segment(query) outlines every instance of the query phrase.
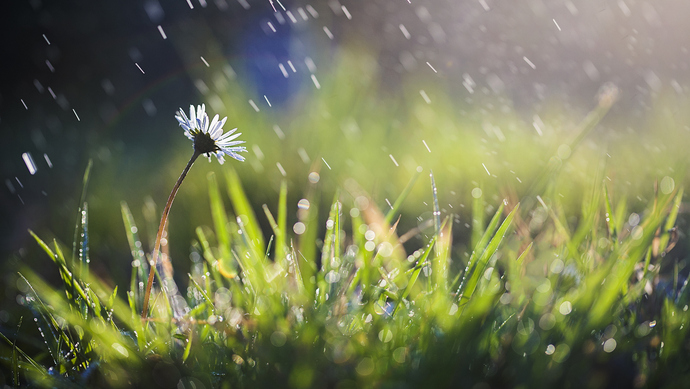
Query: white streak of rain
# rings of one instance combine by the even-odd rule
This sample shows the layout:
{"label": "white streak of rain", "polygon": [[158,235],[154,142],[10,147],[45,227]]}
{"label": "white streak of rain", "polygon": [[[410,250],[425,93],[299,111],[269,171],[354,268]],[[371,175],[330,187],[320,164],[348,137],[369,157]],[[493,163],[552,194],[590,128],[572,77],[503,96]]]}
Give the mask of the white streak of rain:
{"label": "white streak of rain", "polygon": [[489,176],[491,176],[491,174],[488,169],[484,163],[482,163],[482,165]]}
{"label": "white streak of rain", "polygon": [[436,69],[427,61],[426,64],[435,72],[433,73],[438,73]]}
{"label": "white streak of rain", "polygon": [[400,23],[399,28],[407,40],[411,39],[411,35],[404,25]]}
{"label": "white streak of rain", "polygon": [[279,138],[279,139],[283,140],[285,139],[285,135],[281,128],[277,125],[277,124],[273,126],[273,129],[276,134]]}
{"label": "white streak of rain", "polygon": [[277,162],[276,165],[282,175],[285,177],[287,176],[287,174],[285,170],[280,162]]}
{"label": "white streak of rain", "polygon": [[280,64],[279,62],[279,68],[281,71],[284,77],[287,78],[289,77],[289,75],[287,71],[281,62]]}
{"label": "white streak of rain", "polygon": [[311,78],[316,88],[319,89],[321,88],[321,86],[316,77],[313,73],[311,76]]}
{"label": "white streak of rain", "polygon": [[297,19],[295,17],[292,13],[291,11],[287,11],[286,14],[293,24],[297,23]]}
{"label": "white streak of rain", "polygon": [[349,11],[345,6],[346,5],[342,5],[341,8],[343,12],[349,21],[350,19],[351,21],[352,17]]}
{"label": "white streak of rain", "polygon": [[319,15],[317,11],[310,5],[307,5],[306,8],[306,10],[310,13],[312,17],[316,19]]}
{"label": "white streak of rain", "polygon": [[158,25],[157,28],[163,39],[166,40],[167,38],[167,36],[164,31],[161,25]]}
{"label": "white streak of rain", "polygon": [[44,158],[49,168],[52,168],[53,166],[53,165],[50,159],[47,154],[44,153]]}
{"label": "white streak of rain", "polygon": [[536,69],[536,65],[529,59],[525,56],[523,56],[523,60],[533,69]]}
{"label": "white streak of rain", "polygon": [[419,92],[422,97],[427,104],[431,104],[431,101],[427,94],[424,90],[420,90],[420,92]]}
{"label": "white streak of rain", "polygon": [[33,159],[30,153],[26,152],[22,154],[22,158],[29,171],[30,174],[33,175],[37,172],[37,168]]}
{"label": "white streak of rain", "polygon": [[250,8],[250,4],[245,0],[238,0],[238,2],[245,10],[249,10]]}
{"label": "white streak of rain", "polygon": [[330,30],[325,26],[323,26],[323,29],[326,34],[330,40],[334,39],[334,37]]}

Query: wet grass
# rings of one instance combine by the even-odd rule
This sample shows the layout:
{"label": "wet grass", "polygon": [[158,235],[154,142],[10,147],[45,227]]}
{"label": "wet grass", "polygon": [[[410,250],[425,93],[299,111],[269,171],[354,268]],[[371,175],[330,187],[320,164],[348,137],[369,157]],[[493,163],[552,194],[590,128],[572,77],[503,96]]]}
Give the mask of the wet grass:
{"label": "wet grass", "polygon": [[[338,191],[326,215],[317,215],[318,208],[301,204],[298,214],[304,228],[287,226],[287,186],[282,184],[277,204],[263,206],[263,212],[253,209],[235,172],[229,167],[223,183],[231,204],[222,201],[223,182],[212,172],[207,177],[213,228],[198,227],[187,280],[177,283],[163,265],[158,271],[149,320],[140,318],[147,267],[134,217],[124,202],[121,208],[134,263],[126,298],[88,271],[88,215],[86,202],[80,211],[74,263],[69,261],[66,246],[33,236],[59,273],[63,284],[57,288],[46,283],[29,267],[18,271],[25,285],[25,304],[31,311],[45,344],[44,353],[31,357],[4,334],[3,351],[11,385],[26,382],[45,387],[156,387],[363,387],[470,386],[480,383],[496,386],[541,386],[606,387],[615,383],[630,386],[673,387],[687,377],[689,294],[677,271],[665,284],[660,272],[678,235],[674,228],[683,199],[683,189],[663,185],[644,211],[631,218],[623,201],[610,197],[605,185],[595,185],[582,205],[583,212],[575,226],[569,223],[557,196],[540,195],[529,211],[510,197],[496,204],[494,215],[487,223],[481,216],[474,220],[471,252],[453,247],[454,218],[440,215],[433,176],[427,194],[435,212],[430,233],[397,231],[397,209],[381,210],[364,194]],[[425,243],[408,252],[403,242],[411,234],[420,236]],[[257,218],[265,217],[271,225],[270,239],[265,242]],[[473,206],[484,212],[484,203],[477,200]],[[307,200],[314,201],[319,192],[315,188]],[[460,272],[451,263],[461,261]],[[401,205],[408,190],[395,203]],[[316,236],[325,221],[324,234]],[[410,183],[425,181],[415,176]]]}
{"label": "wet grass", "polygon": [[[143,236],[157,218],[150,205],[139,215],[122,201],[117,217],[89,216],[87,188],[92,169],[87,169],[72,243],[32,235],[61,281],[49,284],[33,269],[20,265],[18,285],[26,316],[15,324],[33,327],[30,341],[3,329],[0,350],[7,385],[45,387],[340,387],[680,387],[689,377],[687,253],[672,251],[683,235],[684,175],[683,164],[666,155],[670,163],[656,170],[652,155],[627,159],[629,166],[607,165],[606,151],[589,149],[585,142],[613,102],[604,95],[595,109],[563,140],[557,135],[539,145],[522,134],[505,136],[496,122],[482,135],[468,132],[459,149],[450,107],[435,113],[423,100],[412,109],[414,118],[395,128],[402,133],[420,138],[414,147],[399,139],[388,143],[380,131],[361,131],[401,119],[392,106],[373,102],[371,111],[356,92],[337,77],[320,81],[325,95],[311,113],[294,122],[285,139],[264,137],[254,161],[236,169],[230,166],[189,176],[196,205],[205,208],[208,216],[202,223],[174,227],[194,231],[186,274],[173,271],[169,244],[164,244],[147,321],[140,319],[151,252]],[[114,286],[112,279],[95,275],[90,268],[92,223],[116,225],[123,226],[132,262],[130,281]],[[309,178],[266,171],[276,158],[289,173],[309,169]],[[274,187],[270,202],[256,206],[257,188]],[[377,195],[369,193],[373,176],[388,178]],[[613,141],[608,151],[625,161],[625,148]],[[448,199],[451,182],[469,205]],[[255,118],[238,113],[239,128],[250,128]],[[316,130],[343,125],[342,138]],[[423,138],[410,129],[416,124],[431,127]],[[459,184],[453,166],[472,166],[461,170],[468,177]],[[537,158],[530,148],[552,151]],[[361,128],[346,120],[353,111]],[[326,171],[343,178],[327,181]],[[264,174],[263,185],[250,177]],[[318,149],[338,150],[324,156]]]}

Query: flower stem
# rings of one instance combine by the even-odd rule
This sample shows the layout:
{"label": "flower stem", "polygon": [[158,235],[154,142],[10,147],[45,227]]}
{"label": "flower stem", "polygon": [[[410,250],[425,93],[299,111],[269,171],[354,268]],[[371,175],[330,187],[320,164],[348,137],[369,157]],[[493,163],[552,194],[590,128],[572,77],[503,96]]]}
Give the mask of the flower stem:
{"label": "flower stem", "polygon": [[162,236],[166,226],[168,217],[173,201],[182,182],[195,161],[199,156],[200,154],[196,150],[174,186],[163,211],[154,247],[153,258],[151,262],[147,285],[144,297],[143,309],[141,315],[142,319],[146,319],[148,314],[148,307],[150,295],[154,278],[155,270],[159,254]]}

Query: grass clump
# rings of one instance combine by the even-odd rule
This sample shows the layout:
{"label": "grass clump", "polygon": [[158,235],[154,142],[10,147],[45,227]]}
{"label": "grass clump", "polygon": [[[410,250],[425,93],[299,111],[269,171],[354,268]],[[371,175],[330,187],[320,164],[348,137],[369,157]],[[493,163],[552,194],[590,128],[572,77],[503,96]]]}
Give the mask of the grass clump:
{"label": "grass clump", "polygon": [[[25,298],[45,342],[45,353],[29,357],[15,341],[3,335],[5,360],[16,384],[30,380],[35,386],[182,387],[365,387],[470,386],[481,383],[492,386],[545,386],[603,387],[622,383],[628,386],[674,386],[687,376],[688,291],[676,272],[667,284],[661,281],[667,251],[676,243],[675,226],[683,196],[683,189],[665,187],[635,219],[630,221],[624,200],[611,199],[605,185],[594,185],[574,226],[563,213],[558,199],[548,188],[528,210],[509,197],[499,204],[488,223],[480,215],[473,221],[472,252],[459,252],[453,244],[454,217],[441,218],[432,174],[429,196],[434,211],[430,229],[402,233],[396,229],[397,207],[384,212],[351,181],[335,195],[325,220],[311,204],[320,193],[315,187],[299,206],[297,225],[287,227],[287,185],[281,186],[277,207],[262,207],[272,231],[266,243],[256,214],[233,169],[224,176],[231,209],[222,201],[222,184],[213,172],[207,176],[214,228],[199,226],[191,257],[191,270],[184,284],[166,271],[158,271],[149,320],[140,320],[147,266],[135,221],[127,205],[122,203],[122,213],[135,266],[126,297],[88,272],[81,254],[73,265],[67,261],[63,245],[33,237],[58,268],[63,284],[57,288],[49,285],[28,268],[19,271],[28,288]],[[84,254],[88,239],[88,213],[84,205],[75,247]],[[410,235],[420,235],[426,244],[408,250]],[[482,216],[485,204],[478,199],[473,205]],[[394,203],[399,207],[409,189]]]}
{"label": "grass clump", "polygon": [[[679,387],[688,379],[689,367],[687,270],[669,254],[681,235],[676,227],[683,205],[682,172],[661,179],[646,207],[629,207],[627,198],[612,196],[602,167],[594,173],[588,186],[573,188],[562,168],[611,103],[605,98],[580,126],[564,154],[561,149],[530,181],[528,190],[519,195],[507,185],[501,198],[483,193],[481,183],[473,184],[470,221],[440,208],[437,184],[444,183],[430,171],[428,182],[419,168],[386,211],[352,178],[335,188],[319,185],[317,162],[296,207],[288,204],[288,181],[281,181],[276,203],[254,208],[235,169],[225,167],[222,178],[211,172],[206,176],[212,226],[196,227],[188,274],[174,274],[164,243],[147,319],[142,319],[150,257],[144,251],[135,216],[124,201],[120,208],[132,259],[131,279],[125,291],[89,271],[89,209],[83,193],[71,252],[56,239],[49,243],[32,233],[37,243],[53,262],[62,281],[58,287],[47,283],[32,268],[19,268],[21,299],[38,327],[39,344],[4,331],[1,351],[8,384],[44,387],[282,387],[299,388],[322,387]],[[415,228],[401,230],[413,216],[402,214],[403,203],[426,182],[428,218],[421,217]],[[574,213],[569,189],[583,194]],[[318,206],[325,197],[332,198],[327,209]]]}

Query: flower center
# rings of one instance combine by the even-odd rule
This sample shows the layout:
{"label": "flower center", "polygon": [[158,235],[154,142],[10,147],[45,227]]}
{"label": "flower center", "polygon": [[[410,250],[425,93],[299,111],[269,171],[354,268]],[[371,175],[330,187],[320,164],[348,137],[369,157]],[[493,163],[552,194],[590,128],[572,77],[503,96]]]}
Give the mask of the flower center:
{"label": "flower center", "polygon": [[201,131],[197,131],[192,134],[194,138],[194,148],[197,153],[204,154],[213,153],[221,149],[216,145],[216,142],[212,139],[210,135]]}

